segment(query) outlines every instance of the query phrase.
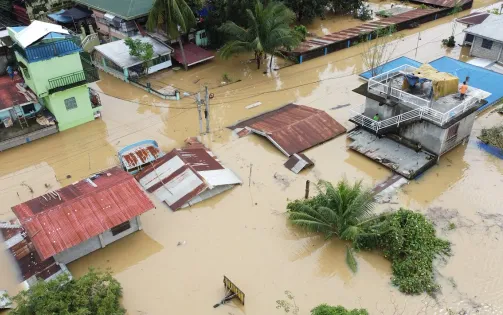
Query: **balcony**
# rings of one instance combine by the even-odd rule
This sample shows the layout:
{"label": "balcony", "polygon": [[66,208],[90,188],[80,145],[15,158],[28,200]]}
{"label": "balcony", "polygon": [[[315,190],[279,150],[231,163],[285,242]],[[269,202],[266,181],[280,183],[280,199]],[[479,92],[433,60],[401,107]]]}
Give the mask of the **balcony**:
{"label": "balcony", "polygon": [[68,89],[99,80],[98,71],[94,68],[85,68],[87,69],[56,77],[48,80],[48,88],[49,94],[62,91]]}
{"label": "balcony", "polygon": [[24,49],[17,45],[15,45],[15,51],[17,52],[25,59],[29,62],[34,62],[41,61],[74,53],[82,51],[80,44],[80,39],[76,37],[66,39],[62,40],[57,40],[49,43],[45,43],[31,46]]}

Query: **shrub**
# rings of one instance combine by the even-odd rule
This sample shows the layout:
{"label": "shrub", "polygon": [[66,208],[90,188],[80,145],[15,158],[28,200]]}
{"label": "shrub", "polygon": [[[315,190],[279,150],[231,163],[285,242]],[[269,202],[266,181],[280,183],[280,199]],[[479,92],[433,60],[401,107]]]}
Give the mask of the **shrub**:
{"label": "shrub", "polygon": [[486,129],[482,129],[479,138],[482,142],[495,146],[499,148],[503,149],[503,126],[495,127],[494,127]]}
{"label": "shrub", "polygon": [[425,292],[432,294],[438,290],[439,286],[435,281],[433,269],[433,260],[437,257],[443,255],[450,255],[450,242],[437,238],[433,224],[426,219],[424,215],[405,209],[401,209],[396,212],[388,216],[382,218],[382,222],[386,225],[387,232],[376,237],[374,236],[367,238],[363,237],[358,240],[357,247],[368,249],[381,249],[386,259],[391,260],[393,274],[392,283],[398,287],[400,291],[409,294],[418,294]]}
{"label": "shrub", "polygon": [[308,33],[308,32],[307,28],[303,25],[296,25],[294,28],[294,29],[301,37],[302,41],[304,41]]}
{"label": "shrub", "polygon": [[330,306],[326,304],[322,304],[318,306],[311,310],[311,315],[368,315],[369,313],[364,309],[358,309],[348,310],[341,306]]}
{"label": "shrub", "polygon": [[451,36],[447,39],[443,39],[442,42],[443,45],[451,48],[455,46],[455,41],[454,36]]}
{"label": "shrub", "polygon": [[91,270],[87,274],[77,280],[71,279],[65,274],[53,280],[47,282],[43,281],[39,281],[27,291],[22,291],[12,299],[18,305],[9,313],[12,315],[51,314],[114,315],[121,315],[125,314],[125,310],[121,306],[119,300],[122,295],[122,289],[120,283],[112,277],[110,273],[99,272]]}

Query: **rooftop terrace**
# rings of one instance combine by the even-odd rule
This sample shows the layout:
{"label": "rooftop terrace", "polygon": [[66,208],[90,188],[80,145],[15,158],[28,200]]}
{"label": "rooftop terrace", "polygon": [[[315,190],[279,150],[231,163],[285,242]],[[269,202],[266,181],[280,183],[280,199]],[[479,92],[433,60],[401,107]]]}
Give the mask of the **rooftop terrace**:
{"label": "rooftop terrace", "polygon": [[[442,125],[462,114],[479,106],[480,100],[488,97],[490,93],[473,87],[469,87],[465,98],[461,99],[459,93],[453,93],[436,98],[432,95],[430,86],[424,87],[419,83],[414,87],[404,88],[404,82],[406,74],[413,74],[418,68],[408,65],[404,65],[368,79],[368,92],[383,97],[387,98],[411,108],[411,110],[415,110],[425,119],[433,122]],[[426,80],[426,82],[431,82],[431,80]]]}

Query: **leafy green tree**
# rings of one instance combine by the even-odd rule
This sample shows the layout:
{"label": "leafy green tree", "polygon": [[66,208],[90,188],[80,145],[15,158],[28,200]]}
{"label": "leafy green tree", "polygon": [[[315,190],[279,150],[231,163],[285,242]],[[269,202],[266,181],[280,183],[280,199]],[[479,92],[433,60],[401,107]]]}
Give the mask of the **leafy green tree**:
{"label": "leafy green tree", "polygon": [[147,28],[151,31],[155,29],[164,29],[169,37],[178,41],[181,51],[185,70],[187,70],[187,63],[180,35],[187,33],[190,29],[196,25],[196,20],[193,12],[190,6],[183,0],[155,0],[154,4],[149,14],[147,22]]}
{"label": "leafy green tree", "polygon": [[92,315],[122,315],[127,312],[120,306],[120,298],[122,295],[122,289],[120,283],[107,272],[101,272],[90,270],[87,274],[77,280],[72,280],[65,274],[51,281],[46,282],[42,281],[38,282],[28,290],[21,292],[12,299],[17,306],[9,313],[13,315],[63,314]]}
{"label": "leafy green tree", "polygon": [[[294,225],[298,225],[311,231],[324,234],[327,239],[335,236],[340,239],[353,242],[357,241],[361,235],[369,233],[369,227],[375,224],[377,217],[373,213],[373,209],[375,204],[373,194],[371,190],[363,188],[361,182],[351,185],[345,180],[341,180],[335,188],[331,183],[326,182],[322,182],[317,186],[320,193],[314,198],[307,200],[298,200],[288,204],[289,213],[289,219]],[[356,270],[356,261],[353,256],[352,250],[348,246],[346,259],[350,268],[354,271]]]}
{"label": "leafy green tree", "polygon": [[129,49],[129,54],[138,58],[142,61],[144,71],[147,71],[153,57],[154,53],[153,47],[151,43],[141,41],[140,39],[133,39],[129,37],[125,39],[125,43]]}
{"label": "leafy green tree", "polygon": [[301,38],[301,40],[305,40],[306,36],[308,35],[308,31],[306,27],[303,25],[296,25],[294,28],[294,30],[300,34]]}
{"label": "leafy green tree", "polygon": [[290,8],[296,15],[297,22],[302,22],[309,23],[313,21],[317,17],[324,17],[330,0],[283,0],[286,6]]}
{"label": "leafy green tree", "polygon": [[341,306],[330,306],[326,304],[322,304],[318,306],[311,310],[311,315],[368,315],[369,313],[364,309],[358,309],[348,310],[345,308]]}
{"label": "leafy green tree", "polygon": [[330,4],[331,8],[335,13],[342,14],[354,13],[363,6],[363,0],[332,0]]}
{"label": "leafy green tree", "polygon": [[282,48],[289,49],[295,47],[299,44],[301,39],[298,33],[293,30],[290,25],[295,18],[295,14],[282,3],[274,2],[270,2],[266,7],[258,0],[255,5],[254,11],[247,9],[248,29],[240,26],[233,22],[227,22],[220,27],[221,31],[229,36],[231,40],[226,43],[222,48],[220,53],[223,58],[228,58],[232,55],[247,52],[254,52],[258,70],[260,68],[261,60],[264,53],[271,55],[270,66],[271,68],[274,55]]}

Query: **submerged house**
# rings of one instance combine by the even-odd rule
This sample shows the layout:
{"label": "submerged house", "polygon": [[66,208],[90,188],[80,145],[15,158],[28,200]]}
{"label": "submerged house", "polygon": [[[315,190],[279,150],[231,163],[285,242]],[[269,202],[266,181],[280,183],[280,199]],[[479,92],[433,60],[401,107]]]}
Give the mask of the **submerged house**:
{"label": "submerged house", "polygon": [[487,59],[500,63],[503,63],[503,34],[501,31],[503,24],[503,15],[490,14],[478,24],[473,25],[463,30],[466,34],[462,45],[467,45],[471,46],[470,51],[470,56]]}
{"label": "submerged house", "polygon": [[9,222],[0,223],[0,228],[5,239],[7,246],[13,255],[28,286],[40,279],[49,279],[61,272],[67,272],[65,265],[141,229],[140,215],[154,208],[153,204],[132,176],[118,167],[93,175],[88,178],[38,197],[13,207],[17,219]]}
{"label": "submerged house", "polygon": [[96,96],[92,92],[86,84],[99,80],[99,76],[97,70],[82,52],[80,38],[69,34],[69,32],[59,25],[37,21],[33,21],[28,27],[9,27],[8,32],[14,43],[15,56],[22,76],[26,85],[33,91],[42,106],[50,111],[55,117],[59,132],[93,120],[100,114],[101,104]]}
{"label": "submerged house", "polygon": [[354,141],[348,146],[408,178],[413,178],[435,163],[438,158],[466,140],[469,136],[476,116],[476,111],[482,104],[481,100],[488,97],[491,93],[469,86],[465,99],[461,99],[458,91],[461,80],[456,76],[438,71],[429,65],[423,65],[418,68],[408,65],[403,65],[369,79],[369,81],[353,91],[366,97],[362,112],[352,112],[350,121],[357,125],[356,129],[349,133],[348,137]]}
{"label": "submerged house", "polygon": [[148,166],[144,167],[135,177],[139,182],[148,192],[152,193],[160,200],[166,203],[172,210],[176,210],[190,206],[219,194],[234,187],[234,186],[242,183],[238,176],[231,170],[222,165],[213,153],[203,145],[196,141],[189,140],[187,146],[181,149],[175,149],[155,161]]}

